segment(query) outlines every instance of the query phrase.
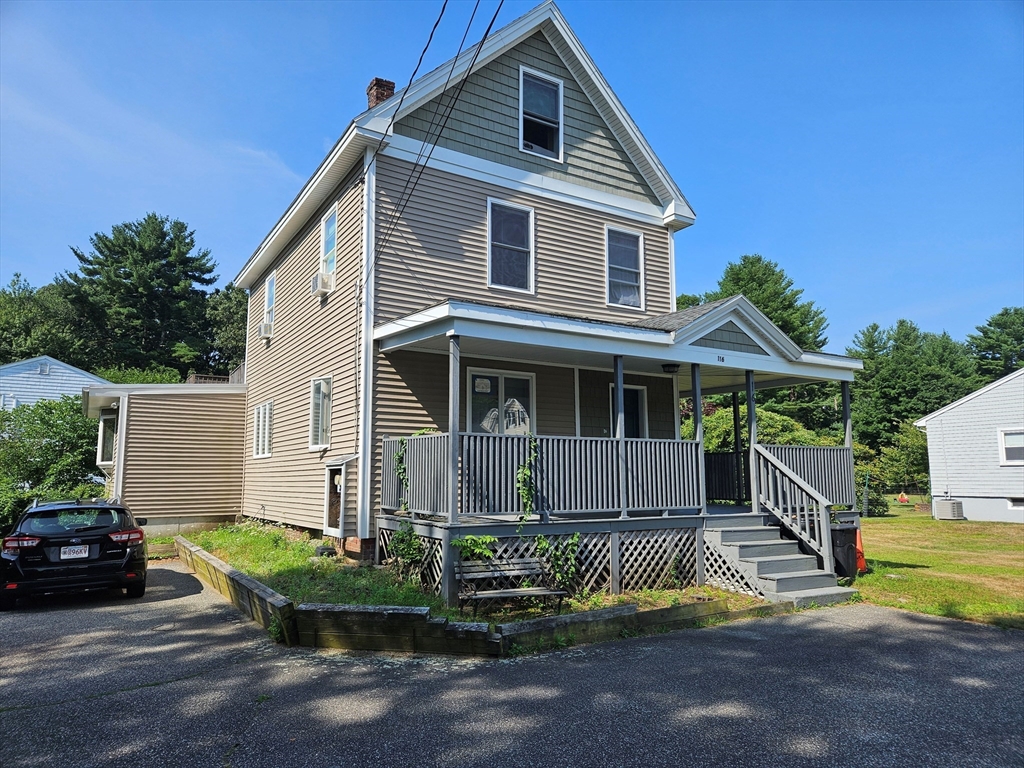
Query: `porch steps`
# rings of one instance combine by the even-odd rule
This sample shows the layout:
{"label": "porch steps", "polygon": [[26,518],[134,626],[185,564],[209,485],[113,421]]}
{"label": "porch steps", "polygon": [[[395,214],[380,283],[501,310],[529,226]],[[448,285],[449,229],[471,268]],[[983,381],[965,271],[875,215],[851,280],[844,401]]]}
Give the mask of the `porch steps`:
{"label": "porch steps", "polygon": [[827,605],[846,601],[856,593],[855,589],[838,586],[836,574],[820,569],[817,556],[802,553],[797,542],[783,537],[780,528],[772,523],[769,515],[748,513],[711,515],[706,522],[705,537],[747,577],[751,584],[756,584],[766,599],[773,602],[792,601],[799,607],[813,605]]}

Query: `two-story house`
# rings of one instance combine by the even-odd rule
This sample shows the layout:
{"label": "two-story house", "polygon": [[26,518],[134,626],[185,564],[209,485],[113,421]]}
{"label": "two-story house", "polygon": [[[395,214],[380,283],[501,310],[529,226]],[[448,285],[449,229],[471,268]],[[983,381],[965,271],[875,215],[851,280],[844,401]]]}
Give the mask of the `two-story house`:
{"label": "two-story house", "polygon": [[[851,449],[778,449],[757,445],[753,408],[746,427],[750,453],[705,458],[699,423],[696,441],[681,441],[679,397],[743,392],[750,402],[758,389],[828,380],[851,381],[858,361],[801,350],[742,296],[677,312],[674,233],[695,223],[692,208],[553,3],[546,2],[401,91],[377,78],[368,88],[369,110],[355,118],[234,281],[249,290],[243,514],[323,531],[365,555],[387,546],[392,531],[406,519],[437,553],[425,577],[437,589],[453,594],[451,538],[466,532],[494,533],[511,549],[533,546],[518,522],[524,512],[552,538],[579,531],[588,588],[651,586],[669,579],[707,580],[766,595],[834,589],[826,506],[852,501]],[[749,501],[752,493],[758,509],[733,507],[716,516],[708,500]],[[785,527],[794,541],[783,541],[767,519]]]}

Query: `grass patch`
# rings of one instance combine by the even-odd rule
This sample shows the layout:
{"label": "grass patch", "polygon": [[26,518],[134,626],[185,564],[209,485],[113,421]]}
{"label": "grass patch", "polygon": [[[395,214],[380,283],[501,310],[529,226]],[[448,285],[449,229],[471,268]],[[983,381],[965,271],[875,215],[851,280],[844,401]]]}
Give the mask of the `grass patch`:
{"label": "grass patch", "polygon": [[928,512],[916,512],[911,505],[891,505],[888,517],[862,519],[862,534],[870,573],[857,579],[855,585],[866,601],[879,605],[902,608],[922,613],[1024,629],[1024,526],[1010,523],[933,520]]}
{"label": "grass patch", "polygon": [[[404,581],[391,570],[369,567],[353,567],[342,558],[320,558],[312,562],[318,540],[311,540],[308,534],[291,529],[249,521],[240,524],[188,534],[190,540],[210,553],[297,603],[416,606],[429,607],[433,614],[456,620],[468,620],[472,609],[467,607],[465,614],[444,605],[440,598],[423,592],[416,581]],[[642,610],[668,607],[714,599],[727,599],[730,611],[746,608],[763,603],[756,598],[707,587],[689,587],[680,589],[647,590],[619,595],[600,592],[568,598],[563,602],[563,612],[581,612],[634,603]],[[555,615],[557,602],[538,599],[520,599],[480,606],[478,619],[495,623],[507,623]]]}
{"label": "grass patch", "polygon": [[151,545],[170,545],[174,543],[174,535],[158,536],[152,536],[146,535],[146,541]]}

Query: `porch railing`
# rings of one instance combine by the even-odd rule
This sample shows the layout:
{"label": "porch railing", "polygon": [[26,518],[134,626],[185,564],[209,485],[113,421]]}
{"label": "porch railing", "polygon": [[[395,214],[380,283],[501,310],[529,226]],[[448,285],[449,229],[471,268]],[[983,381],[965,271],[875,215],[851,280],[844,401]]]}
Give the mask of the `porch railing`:
{"label": "porch railing", "polygon": [[828,500],[829,504],[852,506],[856,503],[852,448],[847,447],[817,446],[790,446],[764,445],[763,448]]}
{"label": "porch railing", "polygon": [[753,452],[759,504],[765,508],[799,539],[822,558],[824,569],[828,572],[834,571],[829,512],[830,501],[779,459],[765,446],[755,445]]}
{"label": "porch railing", "polygon": [[749,466],[749,453],[726,452],[728,453],[705,453],[705,468],[706,496],[708,500],[719,500],[745,502],[750,501]]}
{"label": "porch railing", "polygon": [[[431,434],[402,438],[387,438],[382,441],[381,509],[392,511],[407,509],[414,513],[437,514],[448,514],[450,480],[449,439],[448,434]],[[406,483],[402,482],[398,467],[403,467]]]}

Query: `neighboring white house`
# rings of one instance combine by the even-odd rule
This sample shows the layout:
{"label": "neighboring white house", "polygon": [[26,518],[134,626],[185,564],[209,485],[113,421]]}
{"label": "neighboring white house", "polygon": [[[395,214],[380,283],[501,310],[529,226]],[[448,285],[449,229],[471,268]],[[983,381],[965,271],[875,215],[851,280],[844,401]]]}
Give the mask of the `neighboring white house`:
{"label": "neighboring white house", "polygon": [[915,422],[916,426],[927,432],[933,502],[947,498],[961,501],[965,518],[972,520],[1024,523],[1024,369],[1021,369]]}
{"label": "neighboring white house", "polygon": [[18,405],[31,404],[41,400],[55,400],[65,395],[72,396],[81,395],[82,387],[99,384],[109,384],[106,380],[46,355],[10,363],[0,366],[0,408],[10,410]]}

